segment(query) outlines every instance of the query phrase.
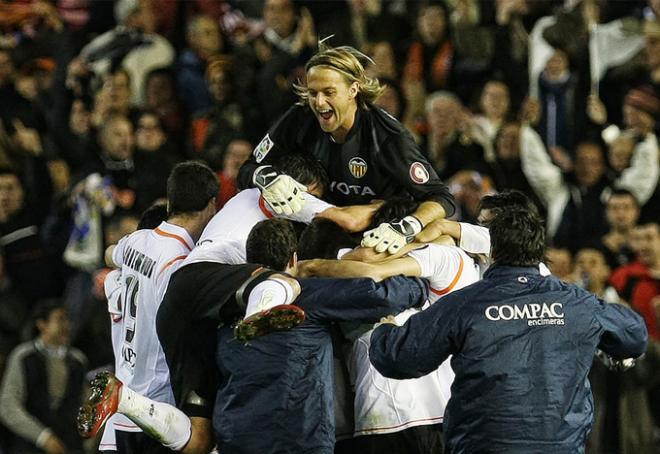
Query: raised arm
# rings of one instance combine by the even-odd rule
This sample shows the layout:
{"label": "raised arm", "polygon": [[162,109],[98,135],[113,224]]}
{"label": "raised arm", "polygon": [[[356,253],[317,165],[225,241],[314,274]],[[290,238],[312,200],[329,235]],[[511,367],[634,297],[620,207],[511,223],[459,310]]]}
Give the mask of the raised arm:
{"label": "raised arm", "polygon": [[522,170],[536,194],[540,197],[544,204],[548,205],[553,198],[558,196],[560,192],[567,192],[561,171],[557,166],[553,164],[538,134],[528,126],[521,127],[521,148],[520,153]]}
{"label": "raised arm", "polygon": [[621,173],[620,177],[615,180],[615,186],[626,189],[635,195],[640,205],[644,205],[653,194],[657,184],[660,170],[659,159],[658,141],[654,133],[649,133],[642,142],[637,144],[634,150],[631,161],[630,166]]}

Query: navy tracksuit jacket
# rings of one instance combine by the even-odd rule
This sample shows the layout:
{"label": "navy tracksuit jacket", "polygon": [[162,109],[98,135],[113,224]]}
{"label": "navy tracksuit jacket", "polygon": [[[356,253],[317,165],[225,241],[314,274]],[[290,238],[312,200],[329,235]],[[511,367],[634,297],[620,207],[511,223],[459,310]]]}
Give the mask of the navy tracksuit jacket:
{"label": "navy tracksuit jacket", "polygon": [[404,326],[380,325],[371,336],[370,359],[379,372],[388,377],[402,379],[422,376],[436,369],[449,355],[456,376],[445,415],[443,427],[447,453],[581,453],[593,420],[593,400],[587,376],[597,348],[619,359],[640,356],[646,349],[647,331],[642,318],[630,309],[621,305],[605,303],[589,292],[550,276],[542,278],[537,268],[493,266],[485,273],[483,280],[449,295],[426,310],[410,318]]}

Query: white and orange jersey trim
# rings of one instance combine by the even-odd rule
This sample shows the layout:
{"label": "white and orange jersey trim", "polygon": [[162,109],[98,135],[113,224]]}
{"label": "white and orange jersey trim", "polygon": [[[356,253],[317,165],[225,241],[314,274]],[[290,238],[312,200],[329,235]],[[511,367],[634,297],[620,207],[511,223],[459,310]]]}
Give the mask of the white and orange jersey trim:
{"label": "white and orange jersey trim", "polygon": [[[354,344],[352,370],[355,381],[355,436],[398,432],[412,427],[442,423],[445,408],[450,396],[450,388],[454,378],[449,359],[444,362],[436,371],[421,378],[409,380],[395,380],[383,377],[371,364],[369,360],[370,331],[359,338]],[[471,257],[458,247],[430,244],[407,253],[420,265],[421,276],[429,281],[430,287],[429,299],[424,308],[432,304],[441,304],[443,296],[473,283],[479,280],[479,269]],[[420,310],[410,309],[394,317],[400,326]]]}
{"label": "white and orange jersey trim", "polygon": [[113,325],[113,331],[116,375],[124,383],[137,392],[158,401],[173,403],[173,398],[169,383],[169,373],[156,331],[156,317],[158,309],[166,291],[170,276],[179,268],[194,246],[194,242],[185,228],[164,222],[152,230],[139,230],[121,239],[113,251],[113,262],[120,267],[121,275],[120,282],[121,286],[122,316],[118,327]]}
{"label": "white and orange jersey trim", "polygon": [[[262,197],[258,188],[252,188],[241,191],[228,201],[222,209],[216,214],[203,231],[195,249],[186,260],[186,264],[205,261],[229,264],[241,264],[246,263],[245,245],[250,232],[257,223],[275,216],[274,212]],[[291,220],[308,223],[318,214],[333,206],[305,192],[304,196],[306,201],[301,211],[289,216],[279,216]]]}

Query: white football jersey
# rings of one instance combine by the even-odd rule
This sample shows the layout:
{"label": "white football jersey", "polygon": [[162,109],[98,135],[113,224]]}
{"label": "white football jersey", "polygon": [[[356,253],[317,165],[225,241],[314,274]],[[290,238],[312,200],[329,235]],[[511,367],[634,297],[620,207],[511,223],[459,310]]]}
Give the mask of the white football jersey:
{"label": "white football jersey", "polygon": [[[363,335],[355,342],[353,350],[353,374],[355,378],[355,436],[397,432],[411,427],[442,423],[445,408],[450,396],[450,388],[454,378],[449,358],[434,372],[420,378],[407,380],[395,380],[384,377],[370,364],[369,351],[371,330]],[[421,268],[421,276],[429,280],[430,292],[425,308],[441,299],[444,295],[469,285],[479,280],[479,270],[473,259],[458,247],[430,244],[410,252],[408,256],[416,260]],[[419,310],[409,309],[396,316],[397,323],[401,325]]]}
{"label": "white football jersey", "polygon": [[[211,220],[202,233],[196,247],[186,260],[185,264],[200,262],[213,262],[229,264],[241,264],[246,263],[246,242],[251,229],[259,222],[274,217],[274,212],[263,198],[258,188],[252,188],[241,191],[228,201],[225,205]],[[289,216],[281,215],[278,216],[291,220],[308,223],[318,214],[333,206],[305,192],[305,203],[301,211]]]}
{"label": "white football jersey", "polygon": [[[490,252],[491,244],[489,231],[486,227],[474,225],[473,224],[461,222],[460,224],[461,230],[461,238],[459,243],[459,247],[469,253],[485,255],[485,256],[490,257]],[[539,263],[539,269],[541,276],[548,276],[552,273],[544,263]],[[488,263],[483,263],[481,266],[481,276],[488,269]]]}
{"label": "white football jersey", "polygon": [[121,268],[121,292],[122,313],[120,334],[115,347],[116,376],[137,393],[161,402],[174,403],[173,395],[169,383],[169,373],[165,358],[156,333],[156,315],[167,288],[170,276],[178,269],[194,246],[194,242],[186,230],[163,221],[155,230],[139,230],[121,239],[113,252],[113,262]]}
{"label": "white football jersey", "polygon": [[490,255],[490,248],[491,246],[489,230],[485,227],[464,222],[460,222],[461,234],[459,245],[459,247],[469,253],[478,254]]}

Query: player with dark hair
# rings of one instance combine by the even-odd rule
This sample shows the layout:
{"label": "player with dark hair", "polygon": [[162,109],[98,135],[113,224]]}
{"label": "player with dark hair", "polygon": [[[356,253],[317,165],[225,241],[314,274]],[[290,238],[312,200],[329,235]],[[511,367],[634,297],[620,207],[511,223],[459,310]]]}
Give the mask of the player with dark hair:
{"label": "player with dark hair", "polygon": [[302,196],[306,202],[301,211],[286,215],[277,215],[274,209],[262,196],[259,190],[255,188],[243,190],[227,202],[212,220],[202,234],[197,246],[188,259],[188,263],[207,261],[229,264],[246,264],[245,245],[249,232],[258,222],[277,216],[307,224],[316,218],[326,218],[335,221],[343,228],[351,232],[363,231],[369,224],[371,217],[379,204],[360,205],[340,207],[334,206],[322,200],[327,188],[327,174],[318,161],[309,156],[294,153],[282,156],[276,160],[275,167],[294,176],[307,185],[308,191]]}
{"label": "player with dark hair", "polygon": [[[115,372],[121,381],[133,390],[159,402],[174,403],[174,398],[170,389],[168,368],[156,332],[156,314],[166,291],[170,277],[181,265],[210,219],[215,215],[215,197],[218,192],[218,181],[213,171],[206,165],[198,162],[188,161],[176,165],[171,172],[167,184],[167,209],[169,213],[166,220],[153,227],[141,229],[121,239],[116,246],[110,246],[106,252],[107,265],[119,268],[106,276],[105,287],[109,310],[112,320],[112,334],[115,357]],[[100,447],[100,451],[114,451],[122,453],[144,453],[165,451],[161,445],[143,434],[140,428],[127,418],[118,414],[107,424]],[[96,432],[104,421],[95,417],[95,406],[88,406],[81,414],[82,431],[83,437]],[[152,221],[143,217],[143,225]]]}
{"label": "player with dark hair", "polygon": [[587,375],[598,347],[616,359],[640,356],[645,351],[647,335],[643,320],[630,309],[620,305],[606,303],[589,292],[550,276],[540,276],[539,266],[544,254],[544,226],[538,215],[529,209],[513,208],[500,213],[490,221],[493,263],[480,282],[446,296],[443,301],[412,317],[400,328],[385,322],[372,333],[369,357],[376,369],[386,377],[405,379],[422,376],[434,370],[450,355],[455,378],[443,425],[446,452],[483,452],[504,451],[511,453],[582,452],[593,418],[593,402]]}
{"label": "player with dark hair", "polygon": [[315,218],[300,235],[297,252],[299,260],[304,260],[316,258],[336,257],[337,255],[352,249],[358,244],[343,228],[328,218]]}
{"label": "player with dark hair", "polygon": [[[170,380],[179,410],[139,395],[112,376],[106,376],[94,386],[99,397],[97,407],[102,415],[122,412],[166,445],[186,453],[206,453],[212,444],[210,421],[212,413],[220,450],[227,452],[272,452],[276,451],[332,453],[334,448],[334,415],[332,393],[332,345],[329,334],[328,320],[360,320],[375,321],[380,317],[423,302],[427,295],[426,284],[418,280],[399,277],[380,283],[367,279],[343,280],[316,279],[299,281],[252,264],[240,265],[201,262],[186,265],[174,274],[158,315],[158,332],[170,370]],[[253,339],[246,345],[235,340],[235,336],[241,337],[241,328],[234,329],[229,322],[241,316],[245,309],[247,317],[260,310],[295,301],[307,314],[307,320],[297,328]],[[281,251],[289,251],[284,270],[295,275],[296,231],[284,220],[269,219],[256,224],[249,246],[259,247],[267,241],[279,243],[267,251],[278,251],[272,255],[249,249],[248,255],[259,258],[264,265],[276,267],[282,265]],[[213,373],[213,361],[218,363],[220,375]],[[208,341],[217,337],[217,343]]]}
{"label": "player with dark hair", "polygon": [[143,229],[152,229],[157,228],[160,223],[167,220],[168,216],[167,203],[159,202],[152,205],[143,212],[139,220],[137,228],[138,230]]}

